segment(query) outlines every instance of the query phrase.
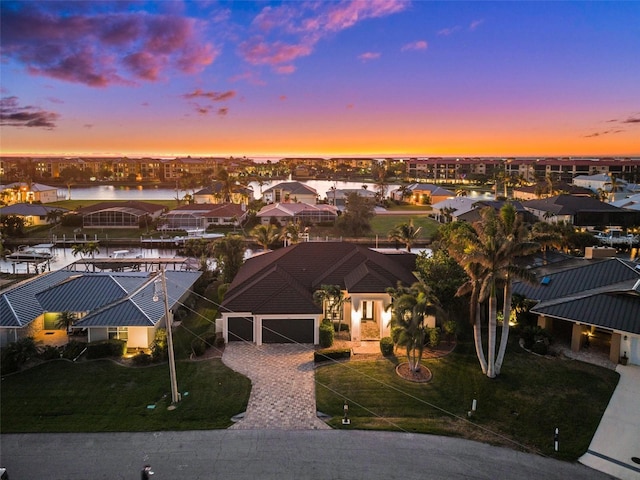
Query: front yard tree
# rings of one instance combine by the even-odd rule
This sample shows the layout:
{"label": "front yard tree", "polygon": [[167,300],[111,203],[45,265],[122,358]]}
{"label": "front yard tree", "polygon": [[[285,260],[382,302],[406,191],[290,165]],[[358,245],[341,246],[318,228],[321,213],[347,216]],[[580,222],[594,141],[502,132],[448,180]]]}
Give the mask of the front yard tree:
{"label": "front yard tree", "polygon": [[396,225],[393,229],[389,231],[388,236],[390,240],[397,241],[404,244],[408,252],[410,252],[413,245],[419,237],[421,227],[415,227],[413,223],[413,218],[408,223],[404,223]]}
{"label": "front yard tree", "polygon": [[244,261],[244,254],[246,249],[243,236],[238,235],[229,235],[216,240],[210,244],[211,251],[217,262],[219,268],[222,272],[222,279],[224,283],[231,283],[238,272]]}
{"label": "front yard tree", "polygon": [[405,347],[410,370],[417,373],[421,367],[421,362],[427,330],[425,323],[426,317],[439,315],[441,311],[437,300],[428,286],[421,282],[417,282],[408,288],[399,285],[396,289],[390,288],[387,292],[393,297],[391,326],[400,328],[397,345]]}
{"label": "front yard tree", "polygon": [[338,318],[338,335],[340,332],[343,315],[340,314],[344,304],[350,300],[348,297],[345,297],[343,292],[339,285],[328,285],[324,284],[319,287],[321,288],[314,292],[313,297],[315,302],[323,306],[323,310],[325,314],[325,319],[328,319],[332,321],[336,315]]}
{"label": "front yard tree", "polygon": [[[526,241],[527,232],[511,203],[505,203],[498,216],[493,208],[487,208],[482,211],[482,220],[474,224],[472,229],[463,229],[450,237],[449,253],[459,261],[471,279],[468,288],[471,292],[473,301],[476,293],[478,308],[488,300],[488,330],[486,375],[494,379],[500,372],[508,340],[510,308],[512,299],[511,287],[514,279],[533,282],[536,278],[528,269],[513,264],[514,258],[538,251],[539,244]],[[497,292],[500,287],[504,292],[502,333],[499,348],[496,353],[497,313]],[[476,342],[476,348],[482,367],[480,333],[477,327],[479,312],[475,311],[474,334],[478,335]]]}

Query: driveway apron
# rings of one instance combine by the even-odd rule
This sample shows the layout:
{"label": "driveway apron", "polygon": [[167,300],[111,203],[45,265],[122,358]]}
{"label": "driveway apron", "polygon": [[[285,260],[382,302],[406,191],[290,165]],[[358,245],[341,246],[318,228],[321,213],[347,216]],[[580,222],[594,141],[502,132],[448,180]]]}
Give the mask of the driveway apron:
{"label": "driveway apron", "polygon": [[622,480],[640,480],[640,367],[633,365],[626,366],[618,365],[617,370],[620,375],[620,379],[601,420],[587,452],[579,459],[580,463],[601,471]]}
{"label": "driveway apron", "polygon": [[301,430],[331,429],[317,417],[316,409],[313,355],[313,347],[296,344],[268,344],[257,346],[253,344],[238,342],[232,342],[226,345],[222,360],[228,367],[248,377],[253,384],[246,412],[242,418],[229,428],[234,429],[256,429]]}

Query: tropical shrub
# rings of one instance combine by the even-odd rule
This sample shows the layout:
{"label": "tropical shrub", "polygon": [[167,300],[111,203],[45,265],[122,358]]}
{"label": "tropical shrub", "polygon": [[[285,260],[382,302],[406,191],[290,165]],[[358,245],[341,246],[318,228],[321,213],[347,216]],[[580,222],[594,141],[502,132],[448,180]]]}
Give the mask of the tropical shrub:
{"label": "tropical shrub", "polygon": [[125,353],[126,347],[126,343],[124,340],[114,339],[110,339],[110,340],[92,343],[87,344],[87,359],[94,359],[112,357],[120,357]]}
{"label": "tropical shrub", "polygon": [[334,341],[334,328],[331,322],[327,322],[323,321],[320,326],[319,331],[319,343],[322,348],[327,348],[332,346]]}
{"label": "tropical shrub", "polygon": [[433,348],[437,348],[439,346],[441,339],[440,329],[437,327],[433,328],[430,328],[428,334],[429,341],[428,342],[429,347]]}
{"label": "tropical shrub", "polygon": [[314,352],[314,362],[317,363],[330,360],[349,359],[351,355],[351,349],[347,348],[342,348],[340,349],[331,349],[319,350]]}
{"label": "tropical shrub", "polygon": [[380,339],[380,349],[383,356],[389,356],[393,355],[394,351],[394,343],[391,337],[387,336]]}
{"label": "tropical shrub", "polygon": [[166,329],[162,328],[158,328],[155,333],[154,341],[151,346],[151,349],[153,360],[157,362],[166,359],[168,354],[167,336]]}
{"label": "tropical shrub", "polygon": [[152,361],[152,356],[144,352],[139,352],[139,353],[135,355],[132,359],[133,364],[136,366],[143,366],[150,365]]}

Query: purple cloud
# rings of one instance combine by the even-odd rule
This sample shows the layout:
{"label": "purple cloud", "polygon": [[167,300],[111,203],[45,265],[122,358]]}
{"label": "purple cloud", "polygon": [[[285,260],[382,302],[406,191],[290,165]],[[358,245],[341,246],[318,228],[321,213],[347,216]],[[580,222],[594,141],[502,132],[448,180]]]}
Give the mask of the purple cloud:
{"label": "purple cloud", "polygon": [[358,60],[359,59],[364,62],[377,59],[382,55],[378,52],[366,52],[358,56]]}
{"label": "purple cloud", "polygon": [[484,19],[479,19],[471,22],[469,26],[469,30],[472,31],[476,30],[480,25],[484,23]]}
{"label": "purple cloud", "polygon": [[173,14],[153,14],[123,10],[113,13],[96,12],[81,2],[39,2],[1,4],[0,37],[5,57],[23,64],[31,74],[45,76],[95,87],[106,87],[113,84],[128,84],[159,79],[166,70],[172,69],[185,73],[197,72],[214,61],[219,52],[204,40],[202,33],[204,25],[201,21]]}
{"label": "purple cloud", "polygon": [[60,115],[54,112],[47,111],[31,106],[20,107],[16,96],[0,98],[0,125],[16,127],[36,127],[48,129],[52,129],[56,127],[56,121],[59,119]]}
{"label": "purple cloud", "polygon": [[421,40],[418,41],[412,42],[405,45],[401,48],[401,51],[406,51],[425,50],[429,47],[427,41]]}
{"label": "purple cloud", "polygon": [[[299,58],[310,55],[318,42],[324,38],[351,27],[364,20],[382,17],[403,11],[410,5],[404,0],[344,0],[337,2],[289,2],[275,7],[271,6],[264,7],[251,24],[260,33],[241,43],[238,50],[241,57],[251,65],[268,65],[278,74],[289,74],[295,71],[294,61]],[[286,33],[288,42],[265,37],[271,34],[276,35]]]}
{"label": "purple cloud", "polygon": [[448,36],[453,34],[461,30],[461,26],[453,26],[455,27],[440,29],[437,33],[437,35],[444,36]]}
{"label": "purple cloud", "polygon": [[626,119],[621,121],[621,123],[630,124],[640,124],[640,116],[637,116],[633,117],[629,117]]}
{"label": "purple cloud", "polygon": [[234,98],[236,95],[236,91],[232,90],[222,92],[208,91],[204,91],[200,89],[197,89],[192,92],[183,95],[183,97],[187,99],[204,98],[213,101],[225,101]]}

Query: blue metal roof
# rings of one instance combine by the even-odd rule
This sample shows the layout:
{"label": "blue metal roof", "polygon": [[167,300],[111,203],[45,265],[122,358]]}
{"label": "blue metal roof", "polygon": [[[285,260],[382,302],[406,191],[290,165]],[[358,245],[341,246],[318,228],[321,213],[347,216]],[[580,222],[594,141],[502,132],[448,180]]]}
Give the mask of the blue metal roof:
{"label": "blue metal roof", "polygon": [[[161,297],[158,272],[117,272],[81,273],[65,270],[52,271],[20,283],[0,292],[0,328],[22,328],[47,311],[54,312],[90,312],[78,322],[76,326],[152,326],[164,316],[164,303]],[[200,276],[201,272],[166,271],[167,290],[170,308],[174,307]],[[156,291],[160,296],[159,301],[152,301]]]}

